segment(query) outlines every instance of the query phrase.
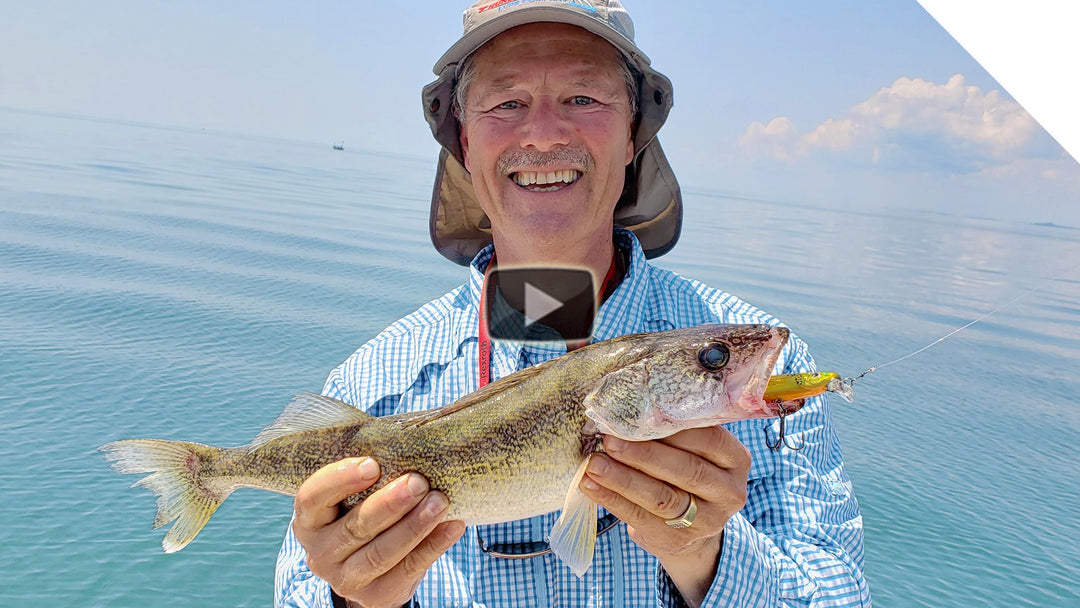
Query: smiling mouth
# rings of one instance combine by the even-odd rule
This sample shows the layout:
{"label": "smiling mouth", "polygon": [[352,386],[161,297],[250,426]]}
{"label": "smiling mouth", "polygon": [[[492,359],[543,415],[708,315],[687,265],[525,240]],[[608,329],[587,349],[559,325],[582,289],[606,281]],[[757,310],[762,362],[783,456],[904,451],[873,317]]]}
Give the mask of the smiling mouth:
{"label": "smiling mouth", "polygon": [[574,183],[579,179],[582,174],[579,170],[569,169],[550,172],[533,172],[525,171],[513,173],[509,175],[518,186],[533,192],[547,192],[556,191]]}

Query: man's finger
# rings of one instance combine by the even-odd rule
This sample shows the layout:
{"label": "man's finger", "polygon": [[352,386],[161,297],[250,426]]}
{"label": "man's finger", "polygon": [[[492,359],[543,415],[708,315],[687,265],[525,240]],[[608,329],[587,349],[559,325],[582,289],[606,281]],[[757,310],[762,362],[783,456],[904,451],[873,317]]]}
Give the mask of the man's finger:
{"label": "man's finger", "polygon": [[405,576],[418,579],[424,575],[437,559],[453,546],[462,536],[466,530],[466,525],[460,520],[442,522],[404,559],[395,568]]}
{"label": "man's finger", "polygon": [[614,460],[689,493],[695,494],[707,500],[714,499],[717,491],[726,481],[725,477],[728,472],[707,459],[696,454],[659,441],[627,442],[609,436],[604,439],[605,450]]}
{"label": "man's finger", "polygon": [[685,430],[658,441],[697,455],[709,461],[722,468],[737,470],[744,467],[749,467],[750,459],[750,453],[729,430],[719,426],[711,427]]}
{"label": "man's finger", "polygon": [[[459,520],[440,523],[409,553],[391,569],[365,586],[356,598],[363,606],[368,598],[384,602],[392,598],[401,598],[402,603],[412,596],[421,581],[435,561],[460,539],[466,528],[465,523]],[[344,567],[353,572],[357,572],[356,568],[361,567],[351,561]]]}
{"label": "man's finger", "polygon": [[[373,493],[334,523],[333,544],[332,554],[336,561],[343,562],[378,536],[398,525],[400,521],[416,507],[428,492],[429,484],[423,476],[416,473],[409,473],[393,481],[386,486]],[[399,532],[397,542],[402,542],[406,539]],[[384,570],[392,566],[397,560],[385,565]],[[385,551],[385,547],[375,547],[375,551]],[[416,543],[406,548],[402,555]],[[442,501],[447,500],[441,493]],[[445,503],[440,510],[445,509]]]}
{"label": "man's finger", "polygon": [[598,482],[587,480],[582,483],[584,493],[617,517],[621,521],[632,527],[647,527],[656,521],[656,515],[651,513],[639,505],[623,496],[616,491],[601,484],[592,486]]}
{"label": "man's finger", "polygon": [[345,459],[325,466],[317,471],[302,484],[298,490],[294,502],[295,518],[294,527],[312,530],[319,529],[337,520],[339,516],[338,504],[348,496],[366,490],[380,478],[380,467],[372,458],[360,457]]}
{"label": "man's finger", "polygon": [[587,471],[590,478],[638,506],[647,513],[665,520],[678,518],[689,506],[689,497],[688,493],[601,454],[594,454],[590,459]]}

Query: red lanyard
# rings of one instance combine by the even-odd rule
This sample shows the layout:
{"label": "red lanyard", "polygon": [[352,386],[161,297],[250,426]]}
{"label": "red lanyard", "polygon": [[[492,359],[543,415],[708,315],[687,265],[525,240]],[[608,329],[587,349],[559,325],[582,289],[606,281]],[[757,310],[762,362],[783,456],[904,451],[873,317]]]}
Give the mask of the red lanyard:
{"label": "red lanyard", "polygon": [[[478,333],[478,368],[479,388],[486,386],[491,380],[491,344],[486,315],[488,278],[495,264],[494,256],[486,269],[480,295]],[[607,297],[609,288],[613,287],[613,283],[616,279],[617,271],[617,254],[613,254],[611,264],[598,293],[601,301]],[[572,345],[568,344],[568,351],[585,345],[586,341]]]}

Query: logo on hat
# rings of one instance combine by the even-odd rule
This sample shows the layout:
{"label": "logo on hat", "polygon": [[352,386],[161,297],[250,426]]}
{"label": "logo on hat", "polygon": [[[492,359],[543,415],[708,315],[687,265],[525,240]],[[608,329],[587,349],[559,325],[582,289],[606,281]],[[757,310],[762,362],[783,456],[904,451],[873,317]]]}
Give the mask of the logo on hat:
{"label": "logo on hat", "polygon": [[[500,9],[507,6],[513,6],[521,4],[532,4],[538,1],[542,2],[545,0],[496,0],[495,2],[477,7],[472,7],[479,13],[483,13],[489,10],[496,9]],[[594,6],[577,1],[571,0],[561,0],[561,4],[564,4],[579,8],[594,13],[598,12]],[[553,0],[547,0],[550,2]]]}

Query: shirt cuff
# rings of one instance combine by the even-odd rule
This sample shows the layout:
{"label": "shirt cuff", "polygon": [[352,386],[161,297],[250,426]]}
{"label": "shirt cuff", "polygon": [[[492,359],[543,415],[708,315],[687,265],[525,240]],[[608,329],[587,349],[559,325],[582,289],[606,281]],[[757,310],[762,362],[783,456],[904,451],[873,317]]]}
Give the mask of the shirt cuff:
{"label": "shirt cuff", "polygon": [[[332,603],[332,608],[348,608],[348,601],[337,594],[331,589],[329,593]],[[421,608],[419,603],[413,596],[402,608]]]}
{"label": "shirt cuff", "polygon": [[[760,534],[741,513],[735,513],[725,526],[720,557],[716,575],[703,603],[703,607],[716,608],[728,606],[738,606],[742,608],[771,608],[777,606],[779,601],[778,584],[769,566],[767,551],[760,538]],[[659,605],[668,608],[689,608],[665,569],[658,566],[657,588]]]}

